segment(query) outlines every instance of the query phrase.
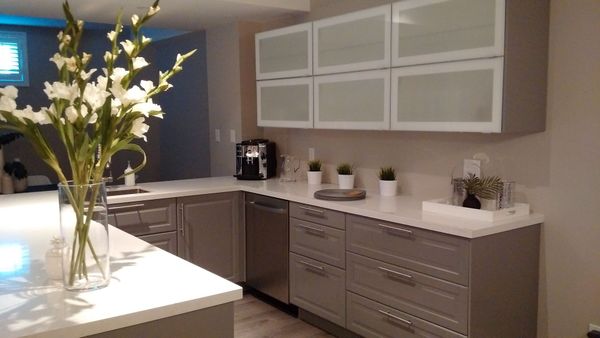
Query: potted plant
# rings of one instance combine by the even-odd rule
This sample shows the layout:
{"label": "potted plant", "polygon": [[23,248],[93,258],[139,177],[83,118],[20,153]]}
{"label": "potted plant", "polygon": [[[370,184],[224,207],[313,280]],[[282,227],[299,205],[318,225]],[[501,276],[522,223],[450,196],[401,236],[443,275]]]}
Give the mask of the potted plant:
{"label": "potted plant", "polygon": [[381,167],[378,175],[379,177],[379,187],[381,196],[395,196],[397,192],[397,183],[395,171],[394,167]]}
{"label": "potted plant", "polygon": [[11,169],[11,173],[13,183],[14,191],[17,192],[22,192],[26,190],[28,186],[27,177],[28,177],[28,173],[25,167],[18,158],[14,158],[16,159],[12,162]]}
{"label": "potted plant", "polygon": [[321,170],[322,164],[321,160],[315,159],[308,161],[308,163],[309,171],[307,172],[308,184],[311,185],[316,185],[321,184],[322,180],[322,172]]}
{"label": "potted plant", "polygon": [[4,152],[3,147],[14,141],[14,140],[23,136],[23,134],[16,132],[12,132],[10,133],[6,133],[2,135],[0,135],[0,190],[1,192],[2,182],[1,178],[2,176],[2,171],[4,167],[5,162],[4,157]]}
{"label": "potted plant", "polygon": [[338,184],[340,189],[352,189],[354,186],[354,178],[353,169],[352,165],[351,165],[347,163],[343,163],[339,165],[338,165],[337,169],[338,177]]}
{"label": "potted plant", "polygon": [[463,185],[467,196],[463,202],[463,207],[478,209],[481,209],[481,202],[477,197],[485,199],[495,199],[497,195],[502,189],[502,181],[498,176],[478,177],[473,174],[469,174],[469,176],[463,178]]}

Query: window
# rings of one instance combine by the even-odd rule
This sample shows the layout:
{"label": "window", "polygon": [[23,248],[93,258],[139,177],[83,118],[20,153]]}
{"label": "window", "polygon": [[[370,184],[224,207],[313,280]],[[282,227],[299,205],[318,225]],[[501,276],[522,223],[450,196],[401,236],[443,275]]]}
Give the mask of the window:
{"label": "window", "polygon": [[27,45],[26,34],[22,32],[18,32],[0,31],[0,86],[12,85],[21,86],[28,86],[29,84],[27,61]]}

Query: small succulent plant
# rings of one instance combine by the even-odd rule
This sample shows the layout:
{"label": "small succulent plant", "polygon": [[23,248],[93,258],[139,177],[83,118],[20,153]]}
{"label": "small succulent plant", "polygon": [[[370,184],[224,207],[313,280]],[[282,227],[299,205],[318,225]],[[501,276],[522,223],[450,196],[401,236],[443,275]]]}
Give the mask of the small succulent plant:
{"label": "small succulent plant", "polygon": [[347,163],[343,163],[337,166],[337,171],[339,175],[352,175],[353,173],[353,166]]}
{"label": "small succulent plant", "polygon": [[378,175],[380,180],[387,181],[392,181],[396,180],[396,176],[395,169],[392,167],[381,167]]}
{"label": "small succulent plant", "polygon": [[467,194],[471,194],[484,199],[495,199],[497,195],[502,189],[502,183],[501,179],[497,176],[485,176],[480,178],[470,173],[467,177],[463,178],[463,185],[465,190]]}
{"label": "small succulent plant", "polygon": [[321,160],[315,159],[316,160],[312,160],[308,161],[309,172],[310,171],[319,171],[321,170],[322,164]]}

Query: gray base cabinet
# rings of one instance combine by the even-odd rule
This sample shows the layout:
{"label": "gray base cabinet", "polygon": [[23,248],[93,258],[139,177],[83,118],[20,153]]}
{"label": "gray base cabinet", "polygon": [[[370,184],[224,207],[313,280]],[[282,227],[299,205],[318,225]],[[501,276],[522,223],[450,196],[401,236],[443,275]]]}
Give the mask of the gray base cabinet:
{"label": "gray base cabinet", "polygon": [[177,234],[176,199],[169,199],[151,200],[147,201],[117,204],[109,206],[108,217],[108,223],[170,253],[177,255]]}
{"label": "gray base cabinet", "polygon": [[178,216],[178,254],[185,259],[222,277],[234,282],[240,281],[241,277],[240,228],[240,192],[232,192],[177,198]]}
{"label": "gray base cabinet", "polygon": [[290,303],[298,306],[339,326],[344,327],[346,322],[346,314],[345,291],[346,287],[345,254],[345,215],[341,212],[290,202]]}

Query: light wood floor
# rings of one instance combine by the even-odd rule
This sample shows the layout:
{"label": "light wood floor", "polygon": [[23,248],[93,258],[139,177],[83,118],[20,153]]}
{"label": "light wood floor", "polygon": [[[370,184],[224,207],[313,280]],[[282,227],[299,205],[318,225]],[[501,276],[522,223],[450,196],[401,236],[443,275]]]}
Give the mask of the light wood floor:
{"label": "light wood floor", "polygon": [[333,337],[325,332],[290,315],[272,306],[261,301],[249,294],[245,294],[242,300],[234,302],[234,336],[237,338],[273,338],[277,337],[294,338],[316,338]]}

